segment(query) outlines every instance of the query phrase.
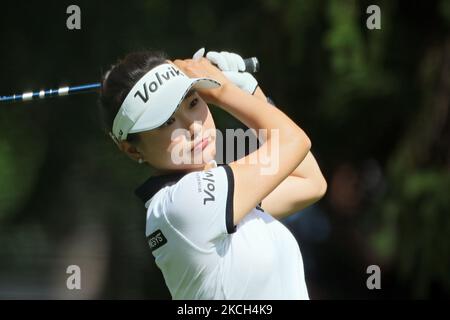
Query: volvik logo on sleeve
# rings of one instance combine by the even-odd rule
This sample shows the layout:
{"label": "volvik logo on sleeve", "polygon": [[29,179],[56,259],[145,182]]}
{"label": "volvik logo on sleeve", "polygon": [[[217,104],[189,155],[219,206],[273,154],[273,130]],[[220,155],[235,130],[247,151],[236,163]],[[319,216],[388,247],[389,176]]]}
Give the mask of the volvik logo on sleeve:
{"label": "volvik logo on sleeve", "polygon": [[167,240],[161,231],[161,230],[158,229],[147,237],[147,238],[151,251],[152,252],[167,243]]}
{"label": "volvik logo on sleeve", "polygon": [[168,67],[166,72],[156,72],[154,77],[156,78],[152,81],[148,82],[147,81],[143,83],[143,92],[140,90],[136,91],[133,97],[135,98],[138,96],[145,104],[149,98],[149,92],[154,93],[169,80],[179,76],[185,76],[181,71],[174,68],[173,66]]}
{"label": "volvik logo on sleeve", "polygon": [[206,181],[206,188],[203,188],[204,197],[203,198],[203,202],[204,206],[208,201],[215,201],[215,194],[214,196],[215,190],[215,182],[213,173],[209,171],[205,171],[205,177],[202,178],[202,180]]}

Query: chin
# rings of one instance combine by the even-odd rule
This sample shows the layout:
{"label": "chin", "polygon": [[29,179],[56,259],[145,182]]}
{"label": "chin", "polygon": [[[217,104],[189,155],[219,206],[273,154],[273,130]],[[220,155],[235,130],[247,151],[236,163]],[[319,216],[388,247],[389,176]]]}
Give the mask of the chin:
{"label": "chin", "polygon": [[207,154],[202,154],[202,155],[201,159],[196,159],[192,158],[192,160],[191,164],[190,164],[185,165],[192,168],[202,167],[206,164],[215,159],[214,155],[209,153],[205,153]]}
{"label": "chin", "polygon": [[216,152],[214,143],[210,143],[202,152],[195,155],[192,155],[191,160],[191,164],[195,167],[201,166],[206,164],[215,159]]}
{"label": "chin", "polygon": [[205,151],[204,149],[202,155],[203,159],[203,163],[206,164],[210,162],[211,160],[215,160],[215,158],[216,152],[214,143],[210,143],[210,145],[206,147]]}

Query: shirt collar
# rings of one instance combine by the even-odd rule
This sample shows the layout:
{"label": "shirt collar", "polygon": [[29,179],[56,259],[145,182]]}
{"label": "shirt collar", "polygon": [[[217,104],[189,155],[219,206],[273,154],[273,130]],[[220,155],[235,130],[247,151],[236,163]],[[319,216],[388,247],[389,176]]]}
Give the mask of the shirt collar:
{"label": "shirt collar", "polygon": [[145,203],[150,199],[163,187],[172,185],[179,181],[183,176],[187,174],[186,172],[179,172],[181,173],[176,173],[163,175],[159,176],[153,176],[149,178],[135,190],[135,194]]}
{"label": "shirt collar", "polygon": [[[141,199],[145,205],[161,188],[172,185],[178,182],[181,178],[187,174],[187,172],[176,172],[174,173],[157,176],[153,176],[149,178],[142,184],[137,188],[135,190],[135,195]],[[217,168],[217,163],[212,159],[212,166]]]}

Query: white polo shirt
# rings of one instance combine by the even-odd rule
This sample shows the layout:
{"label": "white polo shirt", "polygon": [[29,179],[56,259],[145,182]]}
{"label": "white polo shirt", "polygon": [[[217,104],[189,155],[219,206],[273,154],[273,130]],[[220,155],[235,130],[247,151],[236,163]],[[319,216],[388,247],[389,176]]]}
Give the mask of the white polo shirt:
{"label": "white polo shirt", "polygon": [[144,201],[147,209],[146,236],[157,265],[160,269],[173,299],[309,299],[305,281],[302,257],[296,240],[288,229],[258,206],[251,210],[237,226],[233,226],[233,203],[234,181],[232,169],[225,164],[205,171],[201,171],[152,177],[136,190],[136,194]]}

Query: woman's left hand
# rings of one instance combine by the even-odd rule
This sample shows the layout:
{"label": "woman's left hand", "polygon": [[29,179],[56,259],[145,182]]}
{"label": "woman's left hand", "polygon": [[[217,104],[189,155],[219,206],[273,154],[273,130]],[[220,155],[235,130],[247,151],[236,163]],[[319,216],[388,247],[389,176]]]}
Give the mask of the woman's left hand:
{"label": "woman's left hand", "polygon": [[[243,58],[239,54],[224,51],[220,52],[210,51],[206,54],[206,58],[223,72],[225,76],[237,86],[248,93],[253,94],[258,86],[258,83],[256,79],[251,73],[245,72],[246,66]],[[193,60],[203,57],[205,50],[204,48],[200,48],[193,56]]]}
{"label": "woman's left hand", "polygon": [[186,75],[192,78],[209,78],[214,80],[220,83],[221,87],[214,89],[199,89],[198,91],[201,96],[208,102],[216,104],[219,100],[219,97],[225,87],[234,85],[224,74],[207,59],[203,57],[199,59],[188,59],[182,60],[178,59],[173,62],[176,66],[182,70]]}

